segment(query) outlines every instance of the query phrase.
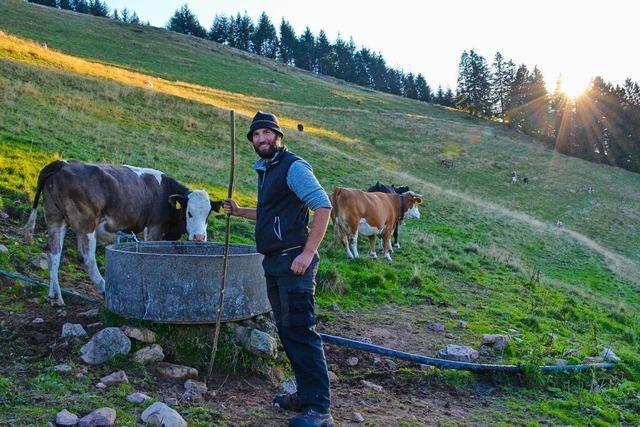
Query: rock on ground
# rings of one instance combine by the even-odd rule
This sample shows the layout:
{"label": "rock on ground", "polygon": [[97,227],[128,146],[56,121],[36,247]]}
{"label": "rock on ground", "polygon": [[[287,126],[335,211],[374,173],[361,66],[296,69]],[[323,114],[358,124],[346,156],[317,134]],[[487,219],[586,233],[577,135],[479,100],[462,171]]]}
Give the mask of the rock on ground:
{"label": "rock on ground", "polygon": [[196,381],[189,379],[184,383],[185,391],[182,397],[186,400],[190,402],[201,402],[208,390],[207,386],[204,382]]}
{"label": "rock on ground", "polygon": [[135,403],[139,404],[151,399],[151,397],[141,392],[136,392],[129,394],[126,398],[127,401],[131,403]]}
{"label": "rock on ground", "polygon": [[97,317],[99,312],[99,309],[95,308],[96,309],[92,309],[79,313],[78,312],[78,316],[85,317]]}
{"label": "rock on ground", "polygon": [[132,360],[138,363],[143,364],[153,363],[160,362],[164,359],[165,355],[161,346],[157,344],[153,344],[152,346],[145,347],[135,352],[132,356]]}
{"label": "rock on ground", "polygon": [[370,388],[376,391],[381,392],[383,391],[383,387],[379,385],[365,380],[362,380],[360,381],[361,385],[362,385],[368,388]]}
{"label": "rock on ground", "polygon": [[347,365],[353,367],[357,366],[359,362],[359,359],[356,357],[349,357],[346,361]]}
{"label": "rock on ground", "polygon": [[146,328],[129,326],[121,326],[122,331],[130,338],[136,339],[136,340],[150,344],[155,342],[156,338],[154,332]]}
{"label": "rock on ground", "polygon": [[54,370],[60,373],[68,373],[72,371],[72,367],[67,364],[60,364],[53,367]]}
{"label": "rock on ground", "polygon": [[509,340],[509,336],[501,334],[485,334],[482,339],[481,345],[485,346],[489,346],[497,350],[503,350],[507,347]]}
{"label": "rock on ground", "polygon": [[166,378],[177,380],[196,379],[198,376],[198,370],[194,368],[186,366],[180,365],[164,362],[159,362],[155,367],[156,372],[162,376]]}
{"label": "rock on ground", "polygon": [[65,409],[61,411],[56,415],[56,425],[61,426],[75,426],[78,422],[78,416],[72,413]]}
{"label": "rock on ground", "polygon": [[48,267],[47,256],[45,253],[41,253],[37,258],[32,261],[32,265],[40,269],[44,270],[48,270]]}
{"label": "rock on ground", "polygon": [[81,324],[74,324],[68,322],[63,324],[61,337],[79,337],[88,336],[85,330]]}
{"label": "rock on ground", "polygon": [[116,411],[112,408],[103,407],[95,410],[89,414],[84,417],[80,419],[78,425],[82,427],[89,427],[110,426],[114,426],[116,419]]}
{"label": "rock on ground", "polygon": [[274,358],[277,354],[277,343],[274,337],[267,333],[260,330],[248,327],[245,327],[235,324],[235,331],[236,339],[250,352],[260,356]]}
{"label": "rock on ground", "polygon": [[156,426],[169,427],[186,427],[187,423],[180,415],[179,413],[165,404],[160,402],[156,402],[147,408],[141,415],[141,420],[146,423]]}
{"label": "rock on ground", "polygon": [[447,344],[444,348],[438,351],[438,356],[446,359],[465,362],[470,362],[477,359],[479,356],[478,351],[475,350],[467,346],[463,346],[452,344]]}
{"label": "rock on ground", "polygon": [[0,254],[7,254],[9,251],[7,247],[5,245],[1,244],[0,245]]}
{"label": "rock on ground", "polygon": [[101,378],[100,382],[108,386],[125,383],[129,382],[127,375],[124,371],[120,370],[112,373],[108,375]]}
{"label": "rock on ground", "polygon": [[358,412],[353,412],[352,414],[351,421],[355,423],[360,423],[364,422],[364,417]]}
{"label": "rock on ground", "polygon": [[131,340],[118,328],[114,327],[110,327],[102,330],[95,334],[88,343],[81,348],[81,358],[86,363],[94,365],[103,363],[112,358],[118,354],[128,354],[131,348]]}
{"label": "rock on ground", "polygon": [[434,332],[443,333],[445,332],[445,327],[440,323],[435,322],[430,324],[429,324],[428,328]]}

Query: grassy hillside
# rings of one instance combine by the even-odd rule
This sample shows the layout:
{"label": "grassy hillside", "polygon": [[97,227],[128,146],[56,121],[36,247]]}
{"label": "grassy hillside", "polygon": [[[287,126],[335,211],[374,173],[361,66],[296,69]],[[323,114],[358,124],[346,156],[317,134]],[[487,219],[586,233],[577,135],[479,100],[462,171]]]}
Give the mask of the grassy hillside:
{"label": "grassy hillside", "polygon": [[[243,204],[255,203],[255,177],[250,165],[255,155],[242,135],[256,109],[272,110],[283,118],[288,146],[311,162],[322,184],[330,190],[337,185],[364,188],[378,180],[409,185],[426,196],[422,220],[409,222],[401,230],[402,247],[392,263],[370,260],[346,261],[343,250],[328,237],[322,247],[321,286],[342,292],[319,292],[319,305],[368,312],[383,303],[414,307],[417,313],[428,305],[434,312],[421,321],[440,321],[452,328],[458,322],[446,314],[454,310],[470,327],[458,333],[457,342],[477,345],[483,333],[497,333],[516,328],[521,332],[497,362],[524,363],[531,366],[562,357],[574,362],[596,354],[610,344],[624,361],[614,372],[539,378],[534,386],[510,389],[496,404],[506,406],[515,418],[536,414],[533,421],[581,425],[638,424],[640,381],[640,295],[640,175],[559,155],[529,138],[466,115],[315,76],[212,43],[153,28],[131,26],[104,19],[47,9],[19,1],[7,0],[0,3],[0,194],[15,226],[24,220],[39,168],[55,157],[133,164],[162,169],[192,186],[206,187],[217,199],[223,196],[228,178],[228,108],[239,111],[237,191]],[[15,245],[4,236],[0,242],[12,248],[8,255],[0,255],[0,268],[30,273],[29,261],[44,248],[42,235],[36,245]],[[234,241],[251,242],[251,223],[234,219]],[[529,178],[529,185],[509,185],[511,170]],[[210,227],[214,240],[222,240],[222,221],[214,219]],[[480,423],[489,425],[505,419],[495,412]],[[78,277],[77,266],[64,265],[66,278]],[[439,165],[442,158],[454,159],[455,167],[449,170]],[[326,309],[327,331],[335,314]],[[306,125],[304,134],[294,130],[298,122]],[[432,344],[403,350],[422,352]],[[596,189],[591,196],[584,191],[590,185]],[[560,219],[565,228],[553,226]],[[16,410],[30,411],[25,404]]]}

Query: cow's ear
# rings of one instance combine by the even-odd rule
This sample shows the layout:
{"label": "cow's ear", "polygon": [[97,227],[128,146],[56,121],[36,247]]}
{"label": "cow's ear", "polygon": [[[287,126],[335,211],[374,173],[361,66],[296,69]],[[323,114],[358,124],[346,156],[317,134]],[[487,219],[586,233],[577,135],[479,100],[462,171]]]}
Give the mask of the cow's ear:
{"label": "cow's ear", "polygon": [[413,199],[414,203],[418,204],[422,204],[423,200],[423,196],[410,191],[410,193]]}
{"label": "cow's ear", "polygon": [[169,195],[168,201],[174,208],[178,210],[182,209],[183,205],[186,206],[187,202],[187,198],[184,196],[178,194],[174,194],[170,196]]}
{"label": "cow's ear", "polygon": [[214,201],[210,200],[211,210],[213,210],[215,212],[220,212],[220,211],[222,207],[222,201]]}

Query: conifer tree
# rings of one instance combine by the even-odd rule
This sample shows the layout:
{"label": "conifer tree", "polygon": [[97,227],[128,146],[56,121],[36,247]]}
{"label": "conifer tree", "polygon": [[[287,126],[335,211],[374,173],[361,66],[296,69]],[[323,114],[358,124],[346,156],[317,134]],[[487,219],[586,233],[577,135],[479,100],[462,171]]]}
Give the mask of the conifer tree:
{"label": "conifer tree", "polygon": [[114,8],[114,10],[112,12],[111,18],[117,21],[120,21],[120,16],[118,11],[117,8]]}
{"label": "conifer tree", "polygon": [[403,94],[403,83],[404,77],[403,72],[395,69],[389,68],[387,71],[387,92],[397,95],[402,96]]}
{"label": "conifer tree", "polygon": [[234,33],[235,43],[235,47],[247,51],[253,51],[252,40],[255,29],[253,22],[246,12],[243,16],[237,15],[235,22]]}
{"label": "conifer tree", "polygon": [[278,56],[281,62],[288,65],[293,65],[297,48],[297,39],[294,31],[291,25],[283,18],[280,25],[279,47]]}
{"label": "conifer tree", "polygon": [[255,52],[260,55],[274,59],[276,57],[277,49],[277,34],[274,26],[265,12],[262,12],[255,30],[253,34],[253,48]]}
{"label": "conifer tree", "polygon": [[418,92],[416,87],[415,76],[410,72],[404,76],[403,83],[403,93],[405,97],[413,99],[418,99]]}
{"label": "conifer tree", "polygon": [[315,47],[316,49],[315,55],[317,63],[317,72],[320,74],[330,74],[332,70],[331,51],[332,53],[331,45],[328,39],[324,30],[320,30],[317,39]]}
{"label": "conifer tree", "polygon": [[444,91],[441,85],[439,85],[437,90],[435,94],[434,95],[433,102],[436,104],[443,105],[444,95]]}
{"label": "conifer tree", "polygon": [[448,87],[444,95],[442,105],[447,106],[453,106],[454,102],[454,95],[452,89]]}
{"label": "conifer tree", "polygon": [[58,3],[58,7],[65,10],[73,10],[73,5],[71,0],[59,0]]}
{"label": "conifer tree", "polygon": [[[432,102],[432,96],[431,89],[426,80],[424,76],[420,72],[415,79],[415,84],[417,95],[417,99],[418,99],[424,102]],[[440,92],[442,92],[442,88],[440,86]]]}
{"label": "conifer tree", "polygon": [[492,99],[494,112],[500,117],[503,118],[506,112],[508,103],[508,96],[511,85],[515,77],[515,64],[510,60],[506,62],[501,53],[497,51],[492,66],[492,73],[491,84],[493,97]]}
{"label": "conifer tree", "polygon": [[53,7],[57,7],[56,0],[28,0],[29,2],[39,4],[44,6]]}
{"label": "conifer tree", "polygon": [[[129,20],[129,23],[136,24],[141,24],[140,19],[135,10]],[[146,25],[151,25],[148,23],[148,21]]]}
{"label": "conifer tree", "polygon": [[109,8],[106,3],[104,3],[100,0],[90,0],[89,5],[89,14],[100,17],[109,17]]}
{"label": "conifer tree", "polygon": [[228,44],[229,42],[231,31],[229,18],[224,15],[215,15],[213,22],[208,34],[209,39],[222,44]]}
{"label": "conifer tree", "polygon": [[122,22],[129,23],[129,22],[131,18],[128,8],[124,8],[121,12],[120,18]]}
{"label": "conifer tree", "polygon": [[72,4],[73,8],[74,11],[79,13],[88,14],[90,11],[88,2],[85,0],[73,0]]}
{"label": "conifer tree", "polygon": [[368,64],[370,63],[371,59],[371,52],[367,48],[363,48],[354,54],[354,83],[355,83],[361,86],[368,87],[372,87],[372,82],[368,68]]}
{"label": "conifer tree", "polygon": [[304,32],[300,37],[297,43],[297,46],[295,54],[295,63],[296,67],[311,71],[315,71],[316,65],[316,56],[315,38],[308,26],[307,26]]}
{"label": "conifer tree", "polygon": [[199,22],[197,18],[189,8],[187,4],[184,4],[181,8],[177,9],[174,14],[170,19],[167,25],[167,29],[177,32],[202,38],[206,37],[206,31]]}

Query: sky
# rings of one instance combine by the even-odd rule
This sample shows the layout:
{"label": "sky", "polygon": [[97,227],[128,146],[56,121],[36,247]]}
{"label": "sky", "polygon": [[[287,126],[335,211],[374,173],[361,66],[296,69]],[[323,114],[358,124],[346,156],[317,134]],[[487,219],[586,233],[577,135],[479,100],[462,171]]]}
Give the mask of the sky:
{"label": "sky", "polygon": [[572,95],[587,87],[592,76],[599,75],[609,82],[621,85],[627,77],[640,83],[640,56],[637,52],[637,44],[640,37],[640,2],[616,0],[601,1],[547,0],[530,1],[506,0],[456,0],[440,1],[398,0],[391,2],[380,2],[353,0],[294,1],[280,0],[105,0],[109,6],[120,10],[126,7],[137,12],[141,19],[159,27],[165,26],[175,10],[186,3],[208,30],[216,14],[234,15],[247,12],[255,24],[264,10],[277,28],[283,17],[291,23],[299,36],[308,25],[316,36],[322,28],[332,42],[339,35],[347,41],[351,36],[358,47],[364,46],[383,55],[389,66],[416,74],[422,73],[434,91],[440,85],[451,88],[455,91],[459,59],[463,51],[473,49],[492,63],[497,50],[517,64],[526,64],[531,70],[536,64],[542,72],[549,89],[553,90],[558,76],[562,73],[565,89]]}

